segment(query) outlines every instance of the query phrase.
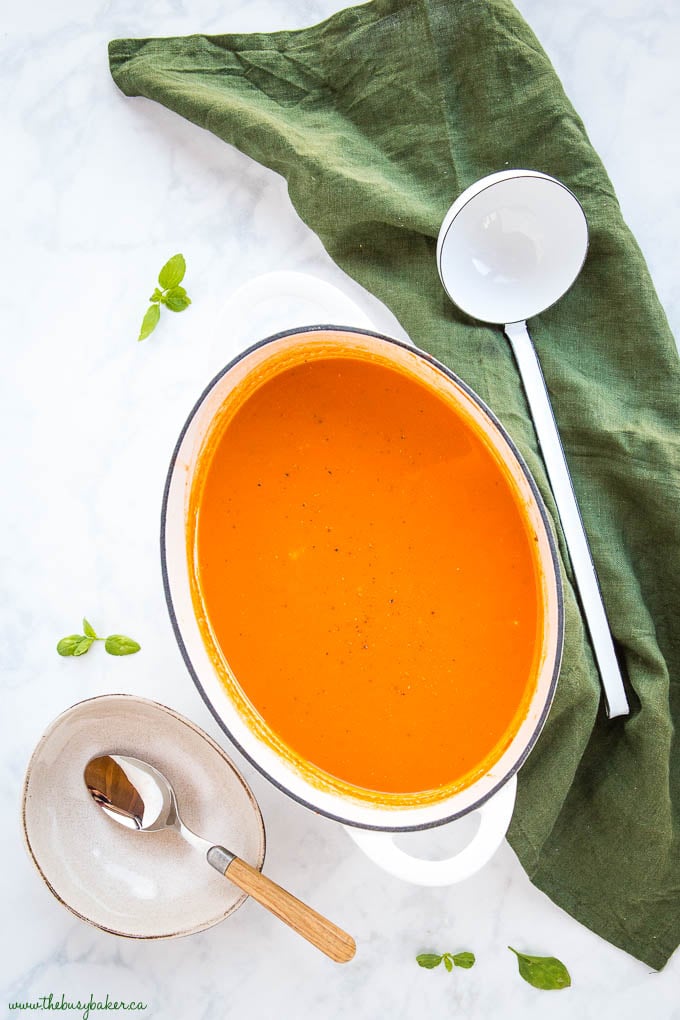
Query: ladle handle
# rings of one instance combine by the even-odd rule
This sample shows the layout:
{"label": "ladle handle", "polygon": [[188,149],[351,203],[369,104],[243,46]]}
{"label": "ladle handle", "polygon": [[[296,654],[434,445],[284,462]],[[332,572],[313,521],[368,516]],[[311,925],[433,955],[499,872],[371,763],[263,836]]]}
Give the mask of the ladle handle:
{"label": "ladle handle", "polygon": [[[351,936],[241,859],[223,851],[226,868],[217,867],[229,880],[249,895],[335,962],[348,962],[355,956],[356,944]],[[214,867],[219,863],[219,855],[210,856],[214,850],[219,851],[223,849],[216,847],[209,851],[208,858]]]}
{"label": "ladle handle", "polygon": [[524,321],[505,325],[505,332],[510,342],[520,373],[561,523],[604,691],[607,713],[610,718],[629,714],[629,706],[613,644],[611,633],[588,541],[577,502],[557,426],[539,360]]}

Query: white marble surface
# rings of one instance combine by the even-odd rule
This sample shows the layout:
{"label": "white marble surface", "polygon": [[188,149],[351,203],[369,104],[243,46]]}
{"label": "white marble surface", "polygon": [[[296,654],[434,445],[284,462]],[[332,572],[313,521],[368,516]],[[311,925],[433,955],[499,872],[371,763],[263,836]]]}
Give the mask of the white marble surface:
{"label": "white marble surface", "polygon": [[[168,458],[183,418],[204,383],[265,321],[231,322],[229,296],[258,273],[287,269],[309,272],[344,289],[385,331],[399,331],[390,314],[340,272],[292,211],[282,180],[160,106],[120,96],[107,73],[106,42],[112,37],[303,27],[342,7],[341,0],[150,0],[140,5],[127,0],[35,0],[3,9],[0,51],[4,120],[1,183],[3,236],[3,417],[2,762],[0,790],[5,828],[0,875],[4,929],[0,1006],[49,994],[142,999],[149,1005],[143,1016],[173,1020],[341,1018],[493,1017],[680,1020],[680,954],[658,975],[581,927],[531,886],[507,844],[479,876],[446,891],[411,888],[376,871],[335,823],[313,816],[272,788],[233,752],[260,801],[268,828],[268,871],[356,934],[361,950],[351,967],[336,968],[251,903],[217,929],[173,943],[133,944],[91,929],[54,901],[34,871],[22,846],[18,816],[21,779],[32,748],[51,718],[80,698],[125,690],[167,702],[221,738],[186,673],[173,639],[162,592],[158,551],[159,504]],[[559,9],[538,0],[520,0],[519,6],[550,55],[614,181],[627,219],[637,236],[677,337],[680,332],[680,288],[677,269],[678,195],[680,6],[663,0],[577,0]],[[186,254],[192,309],[170,317],[144,345],[134,339],[158,266],[177,249]],[[140,655],[114,660],[97,647],[80,660],[62,660],[53,652],[56,638],[77,629],[83,612],[100,628],[131,633],[144,644]],[[570,967],[574,987],[558,995],[537,992],[519,980],[507,943],[560,956]],[[479,964],[470,972],[424,972],[413,963],[416,951],[474,949]]]}

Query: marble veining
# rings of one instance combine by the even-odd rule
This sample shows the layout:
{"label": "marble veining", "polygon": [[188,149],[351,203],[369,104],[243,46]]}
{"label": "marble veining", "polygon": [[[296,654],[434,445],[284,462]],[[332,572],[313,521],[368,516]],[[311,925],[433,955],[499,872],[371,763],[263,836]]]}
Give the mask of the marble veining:
{"label": "marble veining", "polygon": [[[448,891],[410,887],[377,871],[339,827],[286,799],[228,747],[260,802],[268,834],[267,871],[355,934],[361,950],[351,967],[334,967],[251,902],[214,930],[173,942],[140,944],[116,939],[77,921],[54,900],[36,875],[22,845],[18,819],[21,782],[31,750],[48,723],[68,705],[94,694],[125,691],[166,702],[224,741],[187,676],[173,638],[161,587],[158,542],[159,497],[178,428],[206,381],[251,336],[242,319],[234,324],[229,296],[255,275],[284,269],[310,273],[340,288],[384,331],[404,335],[389,312],[336,268],[290,205],[282,179],[154,103],[121,97],[107,72],[106,42],[113,37],[298,28],[317,21],[343,6],[340,0],[147,0],[69,0],[64,5],[37,0],[5,8],[0,39],[0,74],[5,98],[3,159],[0,165],[3,236],[3,371],[0,383],[6,489],[2,505],[2,759],[0,793],[5,823],[0,877],[6,934],[0,970],[0,1006],[49,994],[139,999],[149,1004],[142,1016],[182,1020],[283,1017],[293,1020],[445,1017],[608,1020],[680,1020],[680,956],[658,975],[587,931],[532,887],[507,844],[480,875]],[[678,225],[680,6],[655,0],[576,0],[567,6],[520,0],[517,4],[545,47],[611,176],[629,224],[638,239],[676,336],[680,334],[680,290],[675,256]],[[186,254],[191,310],[165,319],[146,344],[134,342],[158,267],[177,249]],[[103,630],[128,632],[143,644],[142,655],[114,660],[97,647],[80,660],[60,660],[53,650],[57,638],[78,629],[84,612]],[[571,968],[573,988],[548,998],[521,982],[507,945],[560,956]],[[427,949],[474,950],[479,961],[471,972],[420,971],[413,956]],[[265,314],[249,328],[268,328]]]}

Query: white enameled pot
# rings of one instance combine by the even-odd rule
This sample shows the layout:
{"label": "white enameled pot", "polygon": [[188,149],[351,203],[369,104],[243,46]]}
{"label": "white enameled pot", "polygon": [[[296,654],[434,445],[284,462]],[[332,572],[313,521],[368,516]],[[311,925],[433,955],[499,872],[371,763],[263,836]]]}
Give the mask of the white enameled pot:
{"label": "white enameled pot", "polygon": [[[165,592],[172,623],[184,660],[201,694],[222,729],[252,764],[285,793],[313,810],[341,822],[364,852],[385,870],[398,877],[421,885],[446,885],[468,877],[485,864],[503,841],[512,815],[516,785],[515,775],[533,746],[547,716],[556,685],[562,648],[563,618],[561,590],[555,548],[543,503],[527,468],[503,428],[476,395],[447,368],[404,343],[364,330],[332,326],[312,326],[279,334],[262,341],[239,355],[211,381],[188,416],[172,457],[163,500],[161,546]],[[259,375],[268,359],[283,355],[293,363],[300,348],[319,343],[327,350],[336,340],[345,352],[351,344],[364,352],[374,350],[397,366],[407,364],[427,384],[447,387],[465,414],[481,428],[503,463],[537,537],[544,613],[543,640],[534,695],[518,731],[492,769],[469,786],[444,799],[402,807],[327,789],[283,757],[253,729],[232,699],[202,639],[191,595],[191,568],[187,551],[187,518],[192,481],[202,446],[215,416],[231,389],[253,374]],[[443,825],[473,812],[480,814],[480,825],[466,847],[446,860],[429,861],[410,856],[395,844],[393,834]]]}

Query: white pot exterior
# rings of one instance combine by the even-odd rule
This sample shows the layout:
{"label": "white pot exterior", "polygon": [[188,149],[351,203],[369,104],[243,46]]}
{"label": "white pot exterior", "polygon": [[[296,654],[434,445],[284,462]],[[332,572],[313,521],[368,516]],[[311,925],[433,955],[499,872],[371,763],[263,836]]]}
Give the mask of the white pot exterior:
{"label": "white pot exterior", "polygon": [[[209,384],[188,418],[172,458],[164,496],[161,527],[161,547],[165,591],[172,622],[185,662],[202,696],[223,730],[245,755],[272,782],[299,802],[352,827],[398,831],[425,828],[443,823],[477,809],[514,775],[529,753],[547,716],[556,683],[562,648],[563,624],[562,600],[555,548],[547,521],[547,514],[529,472],[502,428],[476,396],[444,366],[400,342],[380,335],[343,327],[314,326],[269,338],[240,355]],[[546,609],[544,644],[536,689],[524,721],[499,761],[487,774],[451,797],[417,806],[393,807],[342,795],[315,786],[250,729],[229,696],[204,645],[192,602],[186,531],[191,483],[201,449],[212,420],[231,388],[275,353],[293,351],[299,340],[328,343],[328,334],[336,331],[346,351],[348,340],[365,348],[377,344],[399,363],[417,361],[425,376],[436,374],[438,381],[454,389],[470,415],[483,424],[501,458],[510,465],[536,535],[543,568],[543,598]]]}

